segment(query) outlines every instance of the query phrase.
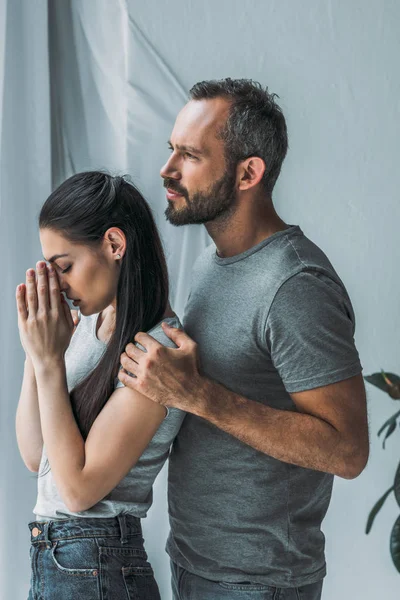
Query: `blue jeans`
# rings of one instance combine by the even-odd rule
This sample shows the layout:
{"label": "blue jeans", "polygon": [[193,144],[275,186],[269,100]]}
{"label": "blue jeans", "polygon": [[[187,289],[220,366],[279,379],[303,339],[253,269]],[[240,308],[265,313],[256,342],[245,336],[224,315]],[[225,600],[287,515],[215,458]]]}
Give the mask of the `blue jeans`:
{"label": "blue jeans", "polygon": [[121,515],[114,518],[73,518],[61,521],[33,522],[29,524],[31,535],[31,587],[28,600],[160,600],[158,587],[144,549],[140,519],[129,515]]}
{"label": "blue jeans", "polygon": [[321,600],[322,581],[309,585],[303,586],[296,588],[283,588],[249,582],[231,583],[220,581],[212,581],[193,574],[182,568],[171,561],[172,582],[173,600]]}

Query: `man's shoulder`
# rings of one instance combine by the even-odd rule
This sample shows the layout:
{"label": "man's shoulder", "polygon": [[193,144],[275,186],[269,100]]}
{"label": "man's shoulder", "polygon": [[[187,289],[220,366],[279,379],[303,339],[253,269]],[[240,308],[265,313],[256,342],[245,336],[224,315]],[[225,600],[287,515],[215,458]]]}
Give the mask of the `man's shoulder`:
{"label": "man's shoulder", "polygon": [[313,268],[332,271],[334,270],[330,261],[322,249],[304,234],[300,227],[292,227],[285,232],[272,244],[266,246],[263,258],[272,267],[282,273],[292,274],[303,270]]}

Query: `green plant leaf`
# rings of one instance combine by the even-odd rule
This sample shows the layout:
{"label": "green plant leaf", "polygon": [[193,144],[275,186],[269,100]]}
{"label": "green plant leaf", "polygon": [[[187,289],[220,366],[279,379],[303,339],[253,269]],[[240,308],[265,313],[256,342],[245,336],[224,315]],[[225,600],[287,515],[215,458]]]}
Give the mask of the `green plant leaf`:
{"label": "green plant leaf", "polygon": [[385,436],[383,440],[383,449],[385,449],[385,445],[386,441],[390,436],[395,431],[397,426],[397,422],[396,421],[392,421],[386,432]]}
{"label": "green plant leaf", "polygon": [[400,508],[400,462],[399,464],[396,471],[394,482],[394,494],[397,502]]}
{"label": "green plant leaf", "polygon": [[386,421],[382,426],[378,432],[378,437],[379,437],[386,427],[390,427],[393,421],[394,422],[396,423],[397,418],[400,416],[400,410],[399,410]]}
{"label": "green plant leaf", "polygon": [[[389,385],[386,382],[381,371],[370,375],[364,376],[364,379],[371,384],[385,392],[388,393],[389,389]],[[385,372],[384,373],[386,376],[393,384],[400,383],[400,376],[393,373]]]}
{"label": "green plant leaf", "polygon": [[390,542],[390,550],[393,562],[395,566],[400,574],[400,515],[396,521],[394,525],[391,533]]}
{"label": "green plant leaf", "polygon": [[393,485],[377,502],[372,509],[369,515],[366,526],[366,534],[369,534],[376,516],[382,507],[387,498],[394,488],[393,489]]}

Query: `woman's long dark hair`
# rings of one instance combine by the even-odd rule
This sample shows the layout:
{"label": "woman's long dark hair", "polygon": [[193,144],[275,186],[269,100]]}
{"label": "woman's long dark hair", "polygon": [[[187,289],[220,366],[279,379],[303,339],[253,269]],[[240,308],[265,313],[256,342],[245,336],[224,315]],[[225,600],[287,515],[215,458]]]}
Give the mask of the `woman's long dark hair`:
{"label": "woman's long dark hair", "polygon": [[119,227],[126,235],[126,251],[121,261],[116,300],[116,322],[115,329],[98,364],[90,374],[72,390],[70,396],[75,418],[85,440],[93,423],[114,390],[114,382],[119,370],[120,354],[139,331],[147,331],[162,319],[168,303],[168,274],[163,248],[150,207],[136,188],[122,177],[115,177],[100,171],[77,173],[65,181],[51,194],[42,207],[39,217],[39,227],[54,230],[72,242],[86,245],[95,249],[101,245],[105,232],[111,227]]}

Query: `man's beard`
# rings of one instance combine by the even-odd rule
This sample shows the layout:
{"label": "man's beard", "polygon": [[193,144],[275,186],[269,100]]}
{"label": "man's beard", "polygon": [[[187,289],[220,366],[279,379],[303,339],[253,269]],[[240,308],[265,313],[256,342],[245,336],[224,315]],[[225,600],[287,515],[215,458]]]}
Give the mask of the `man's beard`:
{"label": "man's beard", "polygon": [[235,188],[236,174],[236,168],[231,168],[207,190],[203,192],[195,192],[191,198],[186,190],[173,180],[169,179],[164,179],[164,187],[168,188],[181,194],[186,200],[186,205],[182,208],[175,208],[173,201],[168,200],[168,206],[165,211],[165,215],[168,221],[173,225],[178,226],[192,224],[202,224],[213,221],[222,216],[226,217],[233,212],[236,198]]}

